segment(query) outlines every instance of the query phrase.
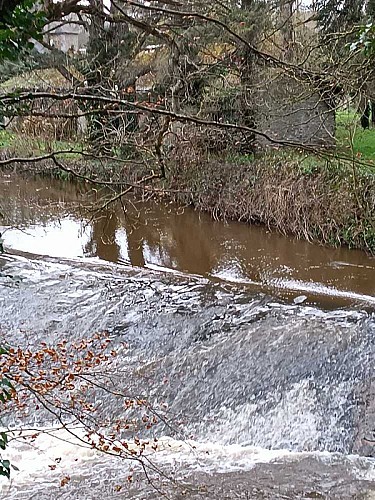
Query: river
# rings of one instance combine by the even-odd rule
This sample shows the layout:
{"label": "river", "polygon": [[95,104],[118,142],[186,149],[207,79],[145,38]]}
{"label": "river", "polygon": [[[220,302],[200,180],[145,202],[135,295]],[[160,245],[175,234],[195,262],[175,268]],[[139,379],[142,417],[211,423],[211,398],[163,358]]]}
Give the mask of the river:
{"label": "river", "polygon": [[[250,499],[305,498],[375,499],[375,400],[374,367],[375,341],[375,259],[359,251],[325,248],[272,233],[264,228],[213,221],[206,215],[165,203],[128,201],[125,206],[94,215],[81,208],[101,202],[102,194],[82,185],[38,178],[30,180],[14,174],[0,177],[0,212],[7,215],[2,224],[6,253],[0,256],[0,332],[12,345],[35,346],[42,341],[56,343],[67,336],[73,339],[85,338],[96,331],[106,330],[117,343],[127,342],[128,352],[117,361],[119,387],[129,387],[134,394],[145,394],[156,405],[162,403],[173,417],[173,426],[157,426],[153,432],[159,444],[148,456],[163,474],[154,475],[152,484],[136,469],[133,482],[127,481],[130,464],[80,446],[40,414],[27,415],[23,424],[51,430],[38,436],[33,443],[15,439],[4,453],[18,468],[11,482],[1,481],[2,499],[152,499],[161,498]],[[114,400],[102,398],[102,411],[113,419],[123,411]],[[61,477],[70,477],[68,484],[61,486]]]}

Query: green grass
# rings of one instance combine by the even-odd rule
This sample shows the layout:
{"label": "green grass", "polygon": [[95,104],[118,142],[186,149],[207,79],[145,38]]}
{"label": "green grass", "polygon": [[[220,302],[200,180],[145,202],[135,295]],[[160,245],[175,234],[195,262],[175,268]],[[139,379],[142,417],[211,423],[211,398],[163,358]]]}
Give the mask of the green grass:
{"label": "green grass", "polygon": [[[364,161],[368,161],[370,164],[374,162],[375,166],[375,128],[363,130],[360,123],[360,116],[353,112],[337,112],[336,117],[336,136],[338,152],[340,152],[351,157],[354,153],[355,157]],[[351,136],[353,139],[353,144],[351,144]]]}
{"label": "green grass", "polygon": [[14,139],[14,135],[13,133],[6,130],[1,130],[0,133],[0,149],[3,149],[11,147],[13,143]]}
{"label": "green grass", "polygon": [[0,130],[0,150],[6,150],[18,157],[42,156],[55,151],[68,151],[72,150],[77,152],[69,153],[63,153],[57,156],[64,159],[72,159],[81,157],[78,151],[82,150],[82,145],[78,143],[69,141],[59,141],[27,136],[12,131],[4,130]]}
{"label": "green grass", "polygon": [[[358,168],[364,173],[371,174],[375,174],[375,127],[364,131],[360,123],[360,115],[352,111],[340,111],[336,113],[336,149],[337,157],[335,157],[335,151],[330,151],[326,158],[320,155],[290,148],[272,149],[262,153],[263,158],[276,166],[278,162],[289,162],[298,163],[300,172],[307,175],[311,175],[322,169],[327,167],[331,170],[343,171],[351,167],[353,155],[354,154],[355,159],[367,165],[358,165]],[[227,159],[234,164],[248,163],[254,160],[252,155],[231,154]],[[352,137],[353,145],[351,142]]]}

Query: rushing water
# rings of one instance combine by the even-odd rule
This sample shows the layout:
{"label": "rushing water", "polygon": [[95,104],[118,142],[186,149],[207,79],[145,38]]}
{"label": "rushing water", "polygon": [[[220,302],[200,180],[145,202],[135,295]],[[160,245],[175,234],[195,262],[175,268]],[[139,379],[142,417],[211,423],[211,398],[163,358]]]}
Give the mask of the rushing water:
{"label": "rushing water", "polygon": [[[264,228],[218,223],[187,209],[179,213],[175,206],[147,204],[135,207],[129,204],[125,215],[120,211],[105,212],[91,221],[78,207],[96,196],[80,186],[4,176],[0,189],[1,211],[8,214],[4,236],[7,253],[0,257],[0,328],[12,344],[37,345],[42,339],[54,343],[68,336],[77,340],[105,328],[117,342],[127,341],[129,353],[118,361],[119,372],[128,375],[118,379],[119,387],[147,396],[152,402],[163,402],[173,417],[174,426],[158,426],[159,450],[150,453],[153,462],[177,482],[158,477],[153,486],[140,474],[128,485],[129,464],[78,446],[62,430],[40,435],[32,445],[17,441],[6,451],[19,470],[10,484],[3,482],[3,498],[18,499],[152,499],[160,497],[160,489],[171,498],[241,499],[260,498],[375,498],[374,444],[375,412],[374,356],[375,352],[375,260],[358,251],[326,249],[267,232]],[[102,400],[103,411],[114,418],[123,410],[111,400]],[[33,414],[26,423],[45,428],[52,424]],[[61,488],[60,479],[69,474],[71,481]]]}

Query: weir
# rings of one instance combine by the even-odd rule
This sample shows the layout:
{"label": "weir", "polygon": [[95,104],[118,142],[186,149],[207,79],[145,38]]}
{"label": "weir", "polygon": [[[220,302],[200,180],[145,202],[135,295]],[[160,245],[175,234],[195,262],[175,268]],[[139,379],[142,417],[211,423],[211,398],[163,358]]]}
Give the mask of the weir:
{"label": "weir", "polygon": [[[159,498],[162,491],[172,498],[242,499],[253,498],[375,498],[374,435],[375,422],[373,361],[375,352],[375,319],[373,309],[375,261],[364,253],[320,248],[244,225],[216,223],[188,209],[176,216],[175,207],[146,204],[121,219],[121,214],[103,214],[99,228],[78,213],[75,205],[80,189],[72,185],[64,196],[57,182],[36,180],[26,185],[21,177],[17,184],[2,182],[3,197],[17,188],[14,228],[4,227],[5,254],[0,256],[0,321],[2,338],[12,345],[35,348],[42,341],[55,345],[63,339],[82,339],[105,329],[120,350],[113,373],[116,389],[147,398],[165,417],[153,428],[142,433],[140,439],[157,440],[156,450],[148,446],[147,457],[153,465],[149,482],[135,464],[82,447],[41,409],[15,421],[12,414],[5,415],[3,423],[23,430],[5,451],[18,469],[11,482],[1,481],[3,499]],[[91,395],[104,418],[115,420],[124,410],[119,401],[98,390]],[[45,430],[30,443],[21,437],[29,428]],[[69,483],[60,486],[63,477],[69,477]],[[78,438],[82,429],[74,429]]]}

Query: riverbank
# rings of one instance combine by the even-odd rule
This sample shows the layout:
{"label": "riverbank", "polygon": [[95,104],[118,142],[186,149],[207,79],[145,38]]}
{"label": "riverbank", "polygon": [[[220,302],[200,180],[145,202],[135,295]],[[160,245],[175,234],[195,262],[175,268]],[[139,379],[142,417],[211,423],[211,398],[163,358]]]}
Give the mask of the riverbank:
{"label": "riverbank", "polygon": [[171,165],[169,187],[182,193],[172,193],[173,200],[182,203],[191,201],[197,209],[207,211],[216,219],[231,219],[250,223],[263,224],[284,234],[290,234],[310,241],[332,246],[346,245],[352,248],[359,248],[375,254],[375,176],[364,168],[353,167],[349,162],[336,160],[331,161],[286,151],[274,151],[255,157],[238,156],[222,159],[213,157],[204,163],[200,161],[178,162]]}
{"label": "riverbank", "polygon": [[[273,230],[309,241],[331,246],[346,246],[363,250],[375,255],[375,173],[368,164],[328,157],[324,158],[285,150],[274,150],[253,155],[242,155],[225,152],[214,154],[180,143],[165,159],[166,178],[159,180],[154,178],[151,184],[143,185],[136,190],[149,197],[154,189],[155,196],[166,198],[183,205],[192,205],[198,210],[208,212],[215,220],[233,220],[253,224],[262,224]],[[111,181],[119,184],[136,183],[149,175],[152,167],[158,169],[157,165],[144,162],[134,163],[110,160],[94,160],[86,155],[83,159],[78,151],[68,152],[73,147],[64,144],[63,153],[58,157],[63,170],[50,159],[30,166],[33,172],[44,173],[68,180],[76,174],[89,177],[99,181]],[[25,156],[25,151],[18,151],[17,140],[10,144],[2,144],[1,155],[3,159],[16,156]],[[39,145],[39,155],[48,154],[49,147]]]}

